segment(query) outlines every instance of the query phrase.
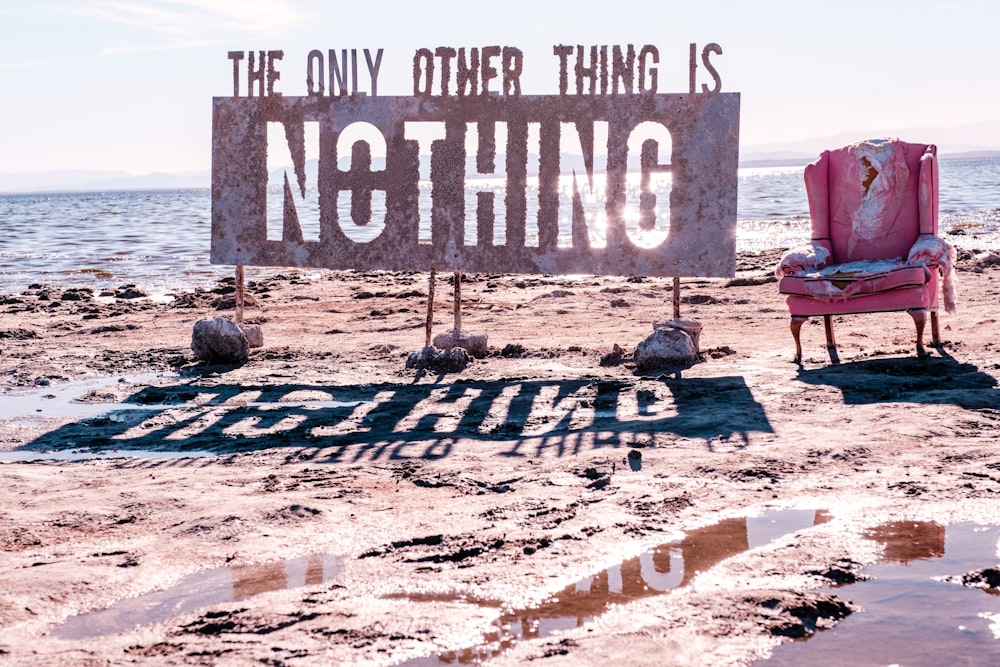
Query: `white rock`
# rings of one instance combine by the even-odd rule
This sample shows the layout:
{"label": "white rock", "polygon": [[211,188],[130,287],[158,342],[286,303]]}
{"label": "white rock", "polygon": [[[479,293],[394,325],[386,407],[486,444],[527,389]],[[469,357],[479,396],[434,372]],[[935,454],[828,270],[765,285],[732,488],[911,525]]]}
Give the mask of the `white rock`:
{"label": "white rock", "polygon": [[199,320],[194,324],[192,336],[191,348],[199,359],[211,363],[223,363],[232,364],[245,362],[248,357],[249,344],[247,336],[238,324],[228,319],[219,316]]}
{"label": "white rock", "polygon": [[440,334],[434,337],[433,342],[434,347],[441,349],[461,348],[465,350],[473,357],[481,359],[487,355],[487,335],[483,334],[472,334],[454,330],[448,333]]}
{"label": "white rock", "polygon": [[663,328],[656,330],[643,341],[637,345],[634,354],[634,359],[638,373],[687,365],[697,361],[698,353],[690,335],[685,330],[674,328]]}
{"label": "white rock", "polygon": [[263,347],[263,335],[261,327],[258,325],[239,323],[239,327],[246,337],[250,348],[256,348]]}
{"label": "white rock", "polygon": [[690,336],[695,348],[696,353],[700,352],[700,336],[703,326],[699,321],[685,318],[675,318],[668,321],[654,324],[654,330],[661,329],[678,329],[684,331]]}

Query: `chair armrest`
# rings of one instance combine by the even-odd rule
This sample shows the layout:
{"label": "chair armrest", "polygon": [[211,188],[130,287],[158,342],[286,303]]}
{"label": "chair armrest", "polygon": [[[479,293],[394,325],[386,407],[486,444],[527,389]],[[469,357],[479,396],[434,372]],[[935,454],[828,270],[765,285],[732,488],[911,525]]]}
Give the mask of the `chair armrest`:
{"label": "chair armrest", "polygon": [[822,268],[827,265],[831,257],[831,251],[828,243],[823,240],[814,240],[807,244],[791,248],[783,254],[775,270],[775,274],[778,278],[808,270]]}
{"label": "chair armrest", "polygon": [[939,269],[943,277],[942,286],[945,308],[949,314],[955,314],[956,310],[955,269],[956,252],[953,246],[937,236],[921,235],[911,248],[907,257],[907,263],[918,264]]}
{"label": "chair armrest", "polygon": [[907,258],[907,263],[914,264],[922,264],[929,266],[940,267],[944,270],[948,270],[953,266],[956,254],[953,246],[937,236],[924,234],[918,238],[909,251]]}

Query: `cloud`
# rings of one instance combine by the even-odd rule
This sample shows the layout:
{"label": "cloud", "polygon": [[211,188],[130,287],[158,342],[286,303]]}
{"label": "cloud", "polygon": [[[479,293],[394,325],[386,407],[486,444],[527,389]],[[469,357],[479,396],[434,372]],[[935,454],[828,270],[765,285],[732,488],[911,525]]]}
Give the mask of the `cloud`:
{"label": "cloud", "polygon": [[64,57],[29,60],[23,60],[11,62],[0,62],[0,71],[39,68],[78,62],[76,58],[68,56]]}
{"label": "cloud", "polygon": [[51,10],[55,13],[64,16],[98,22],[125,29],[129,35],[127,40],[104,46],[99,51],[101,55],[108,55],[190,48],[219,43],[235,37],[274,37],[302,24],[310,18],[310,14],[288,0],[158,0],[141,2],[134,0],[100,0],[84,5],[58,5]]}
{"label": "cloud", "polygon": [[221,41],[217,39],[210,39],[206,40],[172,41],[158,43],[123,43],[102,48],[97,54],[101,56],[111,56],[179,50],[217,45]]}

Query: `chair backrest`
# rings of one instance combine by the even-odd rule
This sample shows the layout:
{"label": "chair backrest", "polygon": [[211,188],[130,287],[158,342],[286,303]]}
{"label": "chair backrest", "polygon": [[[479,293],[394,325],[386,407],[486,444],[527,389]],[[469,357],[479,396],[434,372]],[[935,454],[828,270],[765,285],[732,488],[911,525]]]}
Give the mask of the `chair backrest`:
{"label": "chair backrest", "polygon": [[937,233],[938,185],[936,150],[934,145],[909,143],[897,140],[878,139],[860,142],[838,149],[824,152],[817,161],[806,167],[805,177],[813,229],[813,238],[830,244],[833,263],[906,257],[910,248],[920,235]]}

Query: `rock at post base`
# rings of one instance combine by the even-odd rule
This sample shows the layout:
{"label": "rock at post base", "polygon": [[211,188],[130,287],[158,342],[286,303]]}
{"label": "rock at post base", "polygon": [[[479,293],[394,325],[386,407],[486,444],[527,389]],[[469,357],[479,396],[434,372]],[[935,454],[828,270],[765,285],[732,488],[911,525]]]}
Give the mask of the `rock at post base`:
{"label": "rock at post base", "polygon": [[417,352],[411,353],[406,362],[405,368],[421,370],[425,369],[440,373],[457,372],[464,370],[471,358],[467,351],[461,347],[455,347],[441,350],[434,346],[428,346]]}
{"label": "rock at post base", "polygon": [[637,372],[646,372],[661,369],[676,368],[694,363],[698,358],[698,353],[690,335],[686,331],[675,328],[658,328],[643,341],[637,345],[634,354],[634,359]]}
{"label": "rock at post base", "polygon": [[252,324],[239,323],[237,324],[246,337],[250,348],[258,348],[263,346],[263,334],[260,326]]}
{"label": "rock at post base", "polygon": [[686,332],[692,340],[696,353],[700,353],[700,334],[702,330],[702,325],[699,321],[685,318],[676,318],[663,322],[653,324],[654,330],[661,329],[677,329]]}
{"label": "rock at post base", "polygon": [[258,326],[252,325],[241,325],[222,317],[200,319],[194,324],[192,336],[191,348],[200,360],[212,363],[238,364],[246,361],[251,346],[244,328],[249,328],[256,342],[262,343],[262,335]]}
{"label": "rock at post base", "polygon": [[465,350],[473,357],[481,359],[487,355],[487,335],[483,334],[472,334],[460,331],[451,331],[451,332],[435,336],[433,340],[433,346],[440,349],[461,348]]}

